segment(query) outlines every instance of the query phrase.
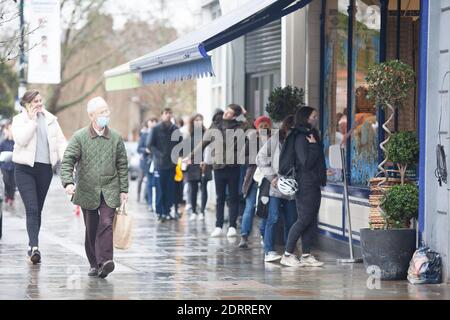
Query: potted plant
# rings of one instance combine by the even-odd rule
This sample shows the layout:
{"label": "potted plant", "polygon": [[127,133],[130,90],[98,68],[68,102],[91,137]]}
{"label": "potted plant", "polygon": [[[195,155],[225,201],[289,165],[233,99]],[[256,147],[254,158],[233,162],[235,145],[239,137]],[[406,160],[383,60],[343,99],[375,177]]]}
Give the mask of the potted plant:
{"label": "potted plant", "polygon": [[288,86],[283,88],[279,87],[275,88],[271,93],[269,97],[269,101],[266,107],[266,111],[270,117],[274,122],[281,122],[288,116],[296,113],[299,108],[305,105],[304,100],[304,90],[296,87]]}
{"label": "potted plant", "polygon": [[[417,162],[418,150],[418,145],[414,135],[407,133],[402,133],[392,136],[389,126],[394,118],[397,109],[402,107],[415,85],[415,75],[412,67],[398,60],[393,60],[377,64],[370,67],[366,80],[368,84],[368,96],[375,99],[379,106],[384,107],[388,117],[382,127],[385,132],[385,140],[379,144],[384,153],[385,157],[378,167],[384,178],[375,178],[370,181],[371,193],[369,200],[371,206],[369,218],[371,229],[362,229],[360,237],[363,259],[366,267],[375,266],[379,268],[381,273],[381,280],[395,280],[406,279],[409,262],[414,252],[416,244],[416,231],[409,228],[399,228],[399,226],[406,227],[406,222],[410,216],[417,215],[418,197],[417,187],[405,183],[405,175],[407,166]],[[401,178],[397,180],[389,177],[386,165],[390,161],[398,166]]]}
{"label": "potted plant", "polygon": [[419,152],[419,145],[415,134],[411,132],[399,132],[392,136],[386,147],[389,153],[388,160],[396,164],[399,168],[401,179],[401,184],[390,187],[383,196],[380,207],[385,224],[385,230],[361,229],[361,245],[363,257],[366,268],[373,266],[379,267],[381,274],[381,279],[386,280],[406,280],[410,261],[416,248],[416,230],[411,228],[411,220],[418,217],[419,193],[418,188],[416,185],[406,181],[405,174],[408,166],[417,163]]}

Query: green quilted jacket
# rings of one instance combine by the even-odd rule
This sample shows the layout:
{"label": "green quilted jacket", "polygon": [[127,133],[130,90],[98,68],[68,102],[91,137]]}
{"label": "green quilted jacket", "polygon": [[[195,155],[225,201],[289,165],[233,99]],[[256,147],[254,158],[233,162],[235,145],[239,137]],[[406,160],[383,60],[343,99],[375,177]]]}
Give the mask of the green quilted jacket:
{"label": "green quilted jacket", "polygon": [[[82,209],[93,210],[99,208],[102,193],[107,205],[112,208],[116,208],[120,207],[120,193],[128,193],[128,163],[126,150],[122,139],[118,133],[106,127],[103,135],[99,137],[91,125],[76,132],[71,139],[65,152],[61,165],[61,180],[64,188],[69,184],[76,184],[76,190],[72,200],[74,204],[79,205]],[[73,176],[75,165],[76,167],[76,178]]]}

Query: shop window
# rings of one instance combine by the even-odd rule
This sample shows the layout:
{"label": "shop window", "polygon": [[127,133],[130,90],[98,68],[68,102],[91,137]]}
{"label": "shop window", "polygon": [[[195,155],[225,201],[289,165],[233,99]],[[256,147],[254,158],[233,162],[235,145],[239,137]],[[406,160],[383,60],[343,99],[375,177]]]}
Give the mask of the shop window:
{"label": "shop window", "polygon": [[[325,23],[324,70],[324,104],[323,121],[324,127],[323,138],[325,150],[328,150],[329,146],[336,144],[340,144],[343,140],[347,132],[347,94],[348,72],[348,53],[347,49],[348,35],[348,24],[349,20],[348,13],[349,0],[334,0],[332,1],[327,1],[327,11]],[[342,176],[340,171],[336,170],[333,175],[329,177],[329,181],[334,182],[338,182],[342,181]],[[328,152],[326,152],[327,163],[328,165]]]}
{"label": "shop window", "polygon": [[355,0],[354,21],[353,56],[353,76],[352,113],[351,152],[351,181],[353,185],[367,186],[369,180],[377,174],[378,154],[378,131],[379,125],[377,121],[377,107],[375,101],[367,99],[368,87],[365,79],[368,73],[369,67],[379,61],[381,17],[380,8],[378,1],[364,0]]}

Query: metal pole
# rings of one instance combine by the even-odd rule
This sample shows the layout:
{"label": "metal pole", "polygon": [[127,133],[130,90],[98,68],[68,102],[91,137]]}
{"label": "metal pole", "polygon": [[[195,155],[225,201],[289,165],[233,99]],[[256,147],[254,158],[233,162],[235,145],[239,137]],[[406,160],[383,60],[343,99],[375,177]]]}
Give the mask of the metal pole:
{"label": "metal pole", "polygon": [[[355,259],[354,256],[353,245],[352,232],[351,221],[349,201],[348,186],[347,167],[345,153],[345,149],[341,147],[341,158],[343,171],[344,187],[344,198],[346,215],[346,219],[348,224],[349,241],[349,245],[350,259],[338,259],[338,263],[346,264],[357,263],[363,262],[361,258]],[[345,230],[345,224],[344,226],[344,232]]]}
{"label": "metal pole", "polygon": [[19,81],[18,98],[20,99],[25,92],[26,90],[25,69],[25,32],[24,9],[24,0],[20,0],[19,6],[20,24],[20,42],[19,47],[20,51],[19,60]]}

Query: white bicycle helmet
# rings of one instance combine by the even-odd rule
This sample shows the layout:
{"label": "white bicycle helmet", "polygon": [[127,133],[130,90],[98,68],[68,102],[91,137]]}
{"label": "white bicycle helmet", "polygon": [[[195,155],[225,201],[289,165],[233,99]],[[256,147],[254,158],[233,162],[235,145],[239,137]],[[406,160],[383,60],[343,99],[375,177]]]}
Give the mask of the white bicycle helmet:
{"label": "white bicycle helmet", "polygon": [[288,196],[294,196],[298,190],[298,184],[296,180],[292,178],[280,176],[278,179],[277,185],[278,189],[283,195]]}

